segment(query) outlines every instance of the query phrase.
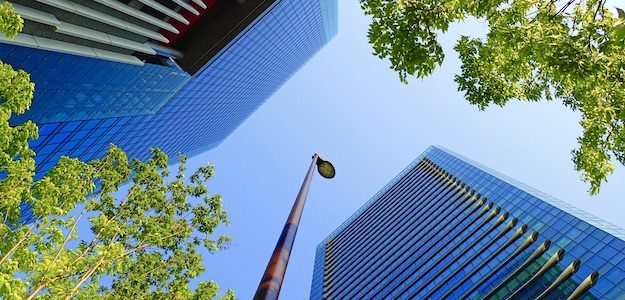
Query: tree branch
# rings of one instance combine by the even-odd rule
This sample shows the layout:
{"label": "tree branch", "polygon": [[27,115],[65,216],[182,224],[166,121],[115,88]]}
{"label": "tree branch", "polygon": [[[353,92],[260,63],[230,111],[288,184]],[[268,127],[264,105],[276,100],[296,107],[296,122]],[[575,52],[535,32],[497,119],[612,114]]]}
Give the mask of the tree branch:
{"label": "tree branch", "polygon": [[74,221],[70,230],[65,238],[63,243],[60,247],[50,265],[54,265],[54,264],[58,259],[60,255],[68,241],[71,235],[76,228],[77,225],[80,220],[86,212],[87,211],[87,207],[85,204],[85,206],[79,215]]}
{"label": "tree branch", "polygon": [[25,234],[21,237],[20,238],[16,244],[6,253],[2,257],[0,260],[0,266],[26,239],[32,231],[33,229],[36,225],[34,222],[29,228]]}
{"label": "tree branch", "polygon": [[558,12],[551,16],[551,20],[552,19],[558,15],[564,12],[575,0],[569,0],[566,4],[561,7]]}
{"label": "tree branch", "polygon": [[92,267],[91,267],[89,271],[81,277],[81,278],[71,291],[69,295],[66,296],[65,300],[68,300],[72,298],[72,297],[84,282],[91,277],[91,276],[104,261],[104,258],[102,258]]}
{"label": "tree branch", "polygon": [[49,284],[59,280],[73,276],[82,274],[88,270],[81,270],[80,272],[60,274],[54,277],[44,281],[38,285],[33,289],[29,295],[25,300],[30,300],[36,296],[39,292]]}
{"label": "tree branch", "polygon": [[[593,21],[596,20],[597,16],[600,10],[601,11],[602,11],[606,0],[603,0],[599,1],[596,9],[594,13],[593,20]],[[602,14],[603,16],[603,13]]]}

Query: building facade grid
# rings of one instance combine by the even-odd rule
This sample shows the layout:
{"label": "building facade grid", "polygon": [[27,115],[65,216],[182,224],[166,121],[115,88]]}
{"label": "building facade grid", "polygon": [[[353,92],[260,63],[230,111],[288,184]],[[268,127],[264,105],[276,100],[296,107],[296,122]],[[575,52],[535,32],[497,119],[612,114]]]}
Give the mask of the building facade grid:
{"label": "building facade grid", "polygon": [[166,65],[148,64],[140,66],[114,62],[57,52],[0,43],[0,60],[11,65],[16,69],[22,69],[31,74],[31,81],[35,82],[35,90],[32,108],[26,114],[14,117],[12,122],[19,123],[30,120],[40,124],[154,114],[190,80],[191,76],[182,70],[171,60]]}
{"label": "building facade grid", "polygon": [[[147,159],[150,147],[159,147],[174,159],[179,152],[191,156],[217,146],[275,92],[336,34],[336,0],[278,0],[191,78],[174,65],[166,66],[148,64],[137,66],[58,53],[37,49],[33,50],[11,45],[0,45],[0,60],[12,63],[39,65],[34,58],[45,61],[60,57],[71,62],[55,67],[64,69],[54,73],[57,79],[49,78],[43,71],[32,75],[38,89],[32,112],[14,118],[17,123],[36,115],[42,116],[42,121],[35,120],[39,127],[39,139],[31,142],[31,147],[36,153],[37,177],[43,176],[63,156],[74,157],[86,161],[102,157],[112,143],[125,150],[130,158]],[[81,105],[94,105],[95,114],[80,115],[82,108],[70,109],[58,106],[68,114],[62,116],[47,109],[63,102],[68,94],[59,91],[58,86],[76,87],[93,99],[102,99],[102,103],[89,103],[87,98]],[[96,88],[89,89],[73,85],[67,78],[82,70],[86,64],[96,71],[84,84],[91,82]],[[125,111],[128,102],[120,103],[116,97],[128,91],[128,85],[138,94],[134,98],[147,102]],[[175,91],[173,97],[154,99],[147,97],[149,89]],[[45,98],[48,91],[59,92],[58,101]],[[127,69],[140,70],[135,78],[126,73]],[[23,219],[29,219],[30,210],[25,207]],[[61,122],[48,122],[55,116],[65,120]],[[107,93],[115,96],[111,100],[104,100]],[[184,86],[177,90],[178,83]],[[43,100],[46,104],[38,107]]]}
{"label": "building facade grid", "polygon": [[[578,259],[582,262],[575,273],[548,295],[557,298],[567,297],[588,276],[596,271],[600,278],[584,298],[591,299],[599,298],[618,299],[625,297],[625,247],[620,228],[575,209],[539,192],[443,148],[430,147],[317,247],[310,299],[440,299],[481,298],[507,278],[493,296],[504,298],[525,282],[553,255],[560,249],[566,250],[559,262],[522,291],[522,299],[529,299],[541,293],[571,264]],[[528,265],[523,264],[533,249],[547,241],[552,244],[547,251]],[[528,248],[520,248],[525,242],[532,243]]]}

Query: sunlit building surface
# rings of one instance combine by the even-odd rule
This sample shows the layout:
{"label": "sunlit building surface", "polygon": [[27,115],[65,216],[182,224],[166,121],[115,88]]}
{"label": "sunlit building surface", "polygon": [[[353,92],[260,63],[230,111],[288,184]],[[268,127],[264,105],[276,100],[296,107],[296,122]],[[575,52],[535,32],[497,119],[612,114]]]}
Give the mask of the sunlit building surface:
{"label": "sunlit building surface", "polygon": [[430,147],[319,245],[317,249],[310,299],[625,299],[625,234],[623,230],[497,172],[440,147]]}
{"label": "sunlit building surface", "polygon": [[271,0],[265,1],[197,0],[10,0],[25,22],[24,30],[13,41],[0,36],[0,60],[30,73],[36,85],[32,108],[26,114],[12,118],[13,124],[33,119],[39,126],[39,139],[30,144],[37,154],[37,176],[43,176],[63,155],[87,160],[101,157],[112,142],[126,151],[131,158],[147,158],[149,148],[158,147],[175,157],[178,152],[193,155],[216,146],[229,135],[337,33],[337,0]]}

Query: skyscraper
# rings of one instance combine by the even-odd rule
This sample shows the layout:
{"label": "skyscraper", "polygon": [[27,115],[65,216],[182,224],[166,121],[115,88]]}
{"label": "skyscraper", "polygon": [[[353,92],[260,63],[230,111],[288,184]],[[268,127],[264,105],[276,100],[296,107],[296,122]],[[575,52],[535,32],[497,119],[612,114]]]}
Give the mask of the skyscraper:
{"label": "skyscraper", "polygon": [[[337,0],[276,0],[256,1],[220,0],[13,0],[15,11],[25,19],[24,31],[12,41],[0,36],[0,60],[28,72],[36,86],[32,107],[26,114],[12,118],[13,124],[32,119],[39,127],[39,139],[30,144],[36,154],[37,176],[42,176],[63,156],[77,157],[85,161],[101,157],[112,142],[126,151],[131,158],[147,158],[151,147],[158,147],[174,157],[180,152],[193,155],[216,146],[229,135],[337,33]],[[28,219],[28,207],[24,207],[24,217]]]}
{"label": "skyscraper", "polygon": [[317,248],[310,299],[625,299],[625,231],[499,173],[443,148],[430,147],[320,244]]}
{"label": "skyscraper", "polygon": [[11,122],[18,123],[28,119],[35,121],[40,126],[40,138],[31,144],[37,155],[37,173],[40,177],[63,155],[88,160],[101,156],[112,142],[117,144],[132,157],[145,158],[150,147],[159,147],[171,155],[181,152],[191,155],[216,146],[249,116],[337,33],[337,0],[269,0],[265,1],[201,0],[13,0],[16,11],[25,19],[24,31],[13,40],[0,37],[0,60],[30,73],[36,86],[32,108],[24,115],[15,117]]}

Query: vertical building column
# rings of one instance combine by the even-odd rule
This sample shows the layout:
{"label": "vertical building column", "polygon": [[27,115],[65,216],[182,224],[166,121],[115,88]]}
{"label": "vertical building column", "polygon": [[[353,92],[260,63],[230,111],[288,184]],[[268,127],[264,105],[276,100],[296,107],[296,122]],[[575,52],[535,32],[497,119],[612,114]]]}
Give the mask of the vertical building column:
{"label": "vertical building column", "polygon": [[519,274],[526,268],[540,257],[550,248],[551,242],[550,240],[547,240],[544,242],[518,267],[495,287],[491,289],[489,293],[482,299],[489,299],[495,295],[498,291]]}
{"label": "vertical building column", "polygon": [[518,296],[528,287],[540,277],[558,263],[563,257],[565,253],[564,249],[560,248],[532,277],[513,292],[507,299],[508,300],[513,299]]}
{"label": "vertical building column", "polygon": [[[467,266],[478,258],[482,253],[488,249],[515,227],[519,219],[514,218],[493,238],[486,243],[486,244],[476,251],[472,256],[467,259],[450,274],[445,277],[442,282],[438,284],[432,289],[428,293],[424,298],[428,299],[447,284],[448,282],[460,272],[465,270]],[[509,240],[510,244],[515,241],[519,238],[525,233],[527,229],[527,225],[523,224]],[[468,247],[462,255],[458,255],[458,258],[464,256],[469,248]],[[452,266],[450,265],[444,269],[446,269]],[[440,297],[445,299],[446,296]],[[416,296],[416,293],[411,294]]]}
{"label": "vertical building column", "polygon": [[554,281],[553,283],[538,296],[537,295],[536,300],[540,300],[545,299],[548,294],[555,289],[566,280],[572,276],[578,271],[581,264],[581,260],[577,259],[571,263]]}
{"label": "vertical building column", "polygon": [[594,271],[580,283],[580,284],[567,299],[568,300],[575,300],[581,298],[588,290],[594,286],[599,278],[599,272],[595,271]]}
{"label": "vertical building column", "polygon": [[[408,298],[412,298],[428,286],[453,264],[461,258],[465,253],[487,237],[492,232],[508,218],[509,214],[508,212],[504,212],[489,228],[466,247],[457,255],[453,257],[451,261],[441,268],[424,283],[419,286],[416,290],[412,292]],[[474,237],[478,230],[485,225],[497,215],[500,213],[501,208],[497,207],[482,223],[463,238],[457,245],[462,245],[467,242],[470,238]],[[450,249],[444,253],[441,257],[424,272],[419,277],[419,279],[430,272],[437,265],[452,254],[455,249]],[[412,280],[410,284],[403,289],[399,295],[404,294],[418,282],[418,278],[417,280]],[[511,223],[514,225],[516,224],[516,219],[513,219]]]}
{"label": "vertical building column", "polygon": [[[414,224],[419,224],[419,227],[410,230],[409,234],[402,238],[401,242],[396,246],[388,240],[385,244],[392,245],[393,253],[399,251],[410,251],[417,254],[419,250],[426,243],[425,236],[429,240],[437,236],[439,233],[434,233],[446,228],[448,224],[457,219],[466,209],[470,208],[477,199],[474,195],[474,191],[467,191],[465,184],[463,182],[453,190],[451,196],[442,195],[437,201],[444,201],[442,205],[437,205],[435,212],[423,212],[422,217],[409,221]],[[341,286],[336,287],[341,291],[336,294],[337,298],[353,299],[356,298],[368,298],[367,293],[375,287],[381,287],[377,284],[381,278],[392,272],[395,273],[400,267],[405,265],[405,259],[401,260],[399,256],[395,256],[391,261],[384,261],[378,258],[383,253],[387,253],[384,247],[373,257],[367,256],[369,261],[364,268],[376,268],[383,263],[387,266],[392,266],[377,273],[377,277],[370,281],[360,277],[362,273],[356,278],[350,278],[350,282],[358,282],[358,284],[347,287],[347,289],[341,289]],[[456,185],[459,181],[455,178],[453,179]],[[420,246],[416,249],[414,249],[416,245]]]}
{"label": "vertical building column", "polygon": [[[340,280],[335,283],[332,277],[328,281],[328,288],[323,295],[328,298],[335,298],[339,299],[345,296],[351,290],[342,290],[341,287],[349,281],[359,281],[352,276],[356,276],[361,268],[371,268],[371,264],[379,261],[379,256],[386,252],[386,248],[392,245],[391,241],[396,239],[393,237],[416,224],[417,228],[421,228],[431,222],[434,217],[438,216],[450,206],[462,198],[462,193],[464,193],[463,184],[444,171],[444,175],[436,184],[437,188],[429,192],[423,192],[416,194],[412,193],[407,197],[411,201],[417,201],[422,203],[417,206],[414,206],[403,213],[397,215],[399,221],[395,227],[396,229],[388,239],[383,239],[381,244],[371,245],[367,243],[359,242],[360,246],[365,247],[375,247],[376,251],[367,251],[361,252],[350,260],[358,262],[366,261],[365,265],[355,264],[344,264],[337,272],[341,274]],[[415,211],[422,211],[418,218],[410,220],[401,217],[405,214],[411,214]],[[339,295],[335,290],[341,290]],[[410,230],[422,231],[414,228]],[[453,198],[450,202],[449,198]]]}
{"label": "vertical building column", "polygon": [[[458,282],[440,298],[447,298],[456,290],[478,272],[499,255],[511,245],[518,239],[522,236],[527,228],[527,225],[525,225],[520,227],[514,235],[508,239],[508,241],[497,250],[485,259],[476,267],[472,271],[467,274]],[[538,232],[532,232],[526,239],[517,249],[513,254],[507,258],[514,257],[526,249],[535,242],[538,236]],[[459,270],[465,269],[467,267],[463,265],[463,267],[458,269]],[[484,247],[483,250],[487,250],[487,247]],[[449,276],[450,278],[453,276]]]}
{"label": "vertical building column", "polygon": [[[531,234],[526,241],[520,246],[510,255],[496,267],[490,272],[487,275],[483,276],[481,280],[475,284],[459,298],[463,299],[467,299],[474,292],[485,283],[493,276],[507,265],[530,246],[533,242],[528,242],[529,238],[533,238]],[[551,243],[548,239],[547,241],[543,242],[528,259],[531,263],[533,261],[548,249]],[[535,232],[537,237],[539,233]]]}

